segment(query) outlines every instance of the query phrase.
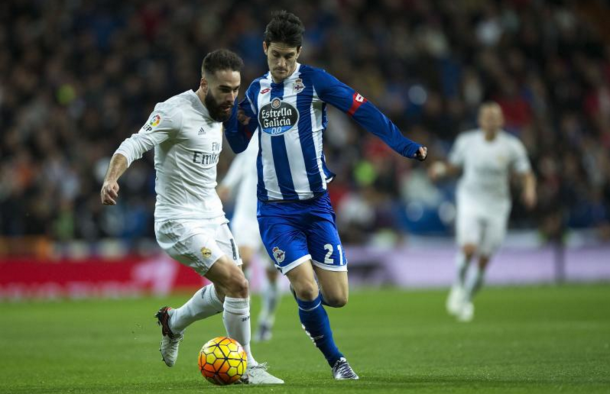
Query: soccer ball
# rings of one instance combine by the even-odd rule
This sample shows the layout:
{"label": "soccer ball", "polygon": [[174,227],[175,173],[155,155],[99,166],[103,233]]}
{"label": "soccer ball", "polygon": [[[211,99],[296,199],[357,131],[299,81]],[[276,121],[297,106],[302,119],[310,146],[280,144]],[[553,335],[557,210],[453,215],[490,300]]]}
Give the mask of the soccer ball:
{"label": "soccer ball", "polygon": [[228,385],[239,381],[246,370],[247,364],[247,356],[242,346],[236,340],[226,337],[217,337],[207,342],[202,348],[199,354],[198,363],[201,374],[210,382],[217,385]]}

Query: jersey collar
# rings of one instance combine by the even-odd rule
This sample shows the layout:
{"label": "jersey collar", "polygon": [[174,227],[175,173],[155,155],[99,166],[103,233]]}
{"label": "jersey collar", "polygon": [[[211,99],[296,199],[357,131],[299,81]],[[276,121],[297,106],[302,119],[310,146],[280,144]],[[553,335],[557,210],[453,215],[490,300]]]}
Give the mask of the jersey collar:
{"label": "jersey collar", "polygon": [[197,95],[193,90],[188,90],[187,92],[187,96],[191,102],[193,106],[196,111],[201,113],[204,117],[210,117],[208,109],[205,107]]}
{"label": "jersey collar", "polygon": [[286,82],[291,80],[295,78],[294,77],[299,75],[300,71],[301,64],[297,62],[295,68],[295,69],[291,75],[290,75],[281,82],[279,83],[275,83],[272,76],[270,70],[267,75],[271,82],[271,87],[279,87],[285,85]]}

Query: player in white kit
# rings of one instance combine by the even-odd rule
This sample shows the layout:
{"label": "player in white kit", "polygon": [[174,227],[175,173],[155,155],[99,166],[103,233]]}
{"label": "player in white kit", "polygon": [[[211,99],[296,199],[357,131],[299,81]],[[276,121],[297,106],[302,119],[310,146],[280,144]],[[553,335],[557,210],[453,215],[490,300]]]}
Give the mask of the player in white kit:
{"label": "player in white kit", "polygon": [[194,322],[222,312],[227,335],[241,343],[248,355],[247,370],[241,381],[248,384],[280,384],[284,382],[266,372],[266,365],[256,363],[250,348],[251,330],[248,282],[239,266],[242,264],[236,244],[227,224],[221,201],[215,190],[218,161],[223,139],[223,121],[229,117],[240,87],[242,60],[231,51],[218,50],[208,54],[203,62],[199,89],[195,92],[189,90],[156,105],[146,124],[135,134],[123,142],[112,157],[101,191],[102,204],[115,206],[118,196],[119,186],[117,181],[132,162],[154,147],[156,178],[155,232],[158,244],[174,259],[190,267],[212,282],[195,293],[193,297],[180,308],[162,307],[156,316],[162,328],[161,354],[164,362],[170,367],[176,362],[179,344],[187,327]]}
{"label": "player in white kit", "polygon": [[256,197],[258,177],[256,163],[258,151],[258,137],[254,136],[247,149],[235,157],[218,190],[221,197],[235,195],[235,208],[231,223],[231,228],[239,247],[239,252],[243,262],[243,268],[246,274],[255,255],[264,261],[267,279],[262,290],[262,307],[258,319],[258,328],[254,336],[254,341],[266,341],[271,339],[275,315],[279,299],[278,279],[279,273],[267,255],[261,239],[257,217],[257,209],[258,201]]}
{"label": "player in white kit", "polygon": [[[506,231],[511,208],[511,202],[509,184],[511,173],[515,173],[520,177],[522,188],[522,199],[527,208],[533,208],[536,202],[536,183],[525,148],[518,139],[502,130],[504,121],[502,111],[498,104],[490,102],[482,105],[479,111],[479,129],[463,133],[457,139],[450,153],[448,163],[436,162],[430,167],[429,174],[433,180],[462,173],[457,190],[457,205],[456,236],[459,249],[456,262],[457,274],[446,304],[448,312],[461,321],[471,321],[474,315],[473,297],[482,286],[485,270],[492,256],[502,244]],[[478,262],[467,279],[467,274],[470,263],[474,256],[478,256]]]}

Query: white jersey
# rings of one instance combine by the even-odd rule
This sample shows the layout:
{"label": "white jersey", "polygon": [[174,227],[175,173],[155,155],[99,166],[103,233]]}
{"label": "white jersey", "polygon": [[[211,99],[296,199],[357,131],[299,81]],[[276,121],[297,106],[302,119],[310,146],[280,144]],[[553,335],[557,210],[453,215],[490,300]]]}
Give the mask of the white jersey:
{"label": "white jersey", "polygon": [[457,197],[458,205],[467,204],[478,211],[487,212],[491,215],[502,214],[506,215],[510,212],[511,202],[509,184],[509,176],[511,171],[521,174],[530,172],[530,164],[523,144],[515,137],[503,131],[499,132],[494,140],[486,141],[483,130],[474,130],[460,135],[456,141],[449,156],[449,162],[453,165],[462,168],[463,172],[458,184]]}
{"label": "white jersey", "polygon": [[256,163],[258,152],[258,137],[255,132],[246,150],[235,156],[230,168],[222,182],[223,186],[235,191],[235,208],[234,217],[246,218],[256,222],[257,210],[257,181],[258,177]]}
{"label": "white jersey", "polygon": [[190,219],[204,219],[225,218],[221,201],[216,192],[217,165],[223,142],[222,123],[213,120],[195,92],[189,90],[156,105],[149,119],[139,132],[124,141],[115,153],[123,154],[128,160],[128,164],[137,159],[141,158],[142,154],[154,147],[156,178],[155,190],[157,195],[155,214],[155,221]]}

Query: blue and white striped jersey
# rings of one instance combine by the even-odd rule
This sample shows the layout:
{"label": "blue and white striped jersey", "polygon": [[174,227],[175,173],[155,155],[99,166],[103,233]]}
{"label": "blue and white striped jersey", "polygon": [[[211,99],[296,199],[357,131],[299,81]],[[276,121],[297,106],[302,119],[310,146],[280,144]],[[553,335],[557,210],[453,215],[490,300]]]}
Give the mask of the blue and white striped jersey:
{"label": "blue and white striped jersey", "polygon": [[394,124],[371,103],[354,90],[323,70],[297,63],[294,73],[280,83],[274,83],[270,72],[252,82],[239,106],[251,120],[245,126],[238,122],[237,109],[235,108],[231,119],[225,123],[225,134],[230,145],[236,153],[245,150],[254,131],[258,128],[259,148],[257,159],[258,183],[257,194],[260,201],[297,201],[311,199],[326,193],[328,183],[334,175],[327,168],[323,151],[323,134],[327,126],[326,104],[330,104],[347,113],[366,129],[379,137],[398,153],[412,159],[421,145],[406,138]]}

